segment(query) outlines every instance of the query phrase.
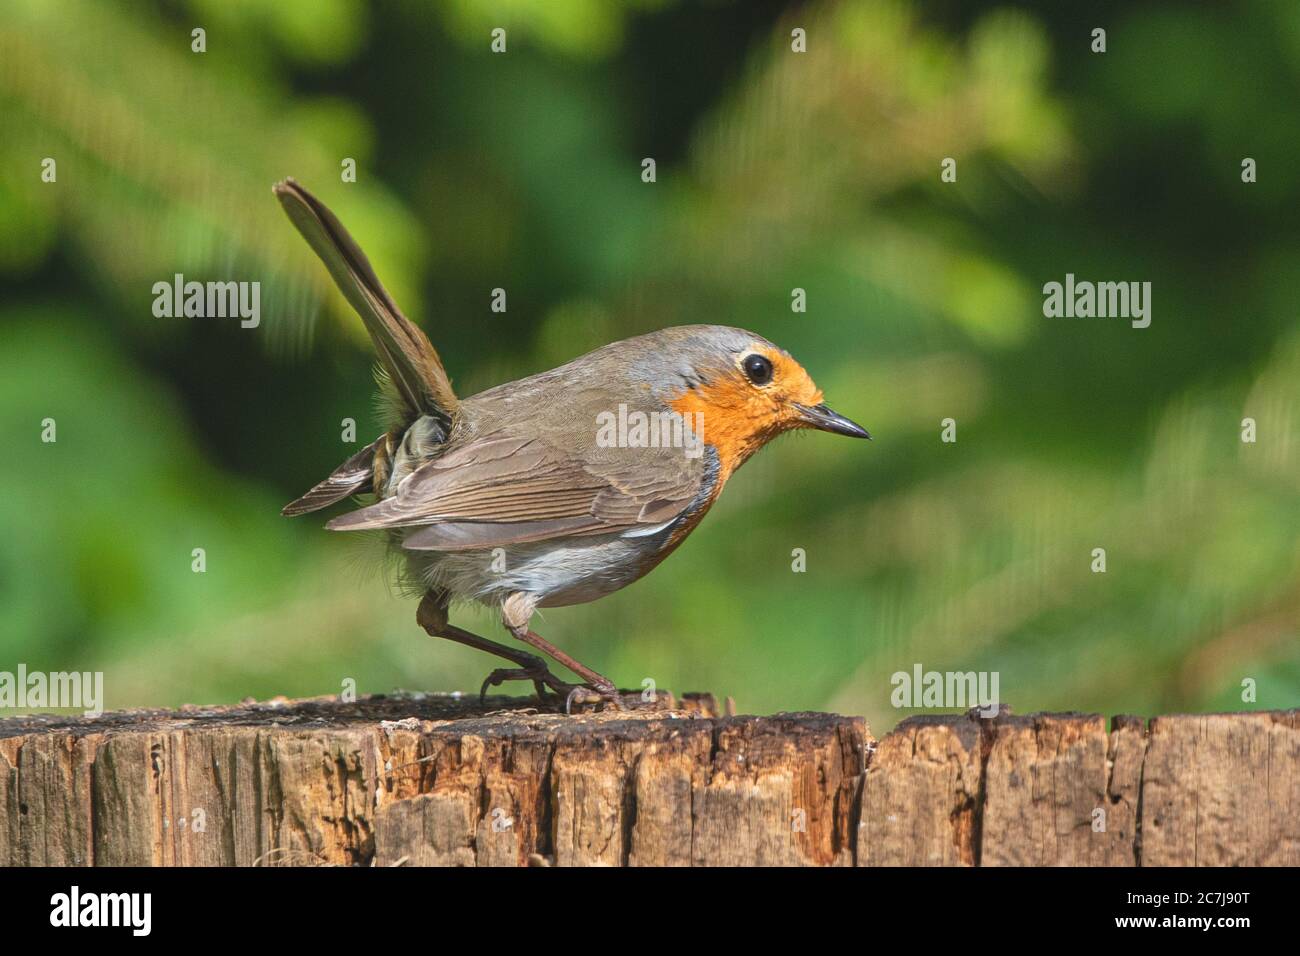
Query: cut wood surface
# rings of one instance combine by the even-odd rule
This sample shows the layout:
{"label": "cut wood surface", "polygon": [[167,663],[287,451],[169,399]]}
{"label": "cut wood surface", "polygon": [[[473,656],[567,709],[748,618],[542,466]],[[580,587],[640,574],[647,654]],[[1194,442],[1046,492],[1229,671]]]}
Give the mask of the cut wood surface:
{"label": "cut wood surface", "polygon": [[1133,718],[1078,714],[912,716],[877,742],[861,718],[812,713],[728,717],[710,695],[661,696],[654,708],[576,716],[536,711],[527,700],[413,694],[345,701],[326,699],[105,714],[97,719],[42,715],[0,719],[0,865],[1115,865],[1300,865],[1300,711]]}

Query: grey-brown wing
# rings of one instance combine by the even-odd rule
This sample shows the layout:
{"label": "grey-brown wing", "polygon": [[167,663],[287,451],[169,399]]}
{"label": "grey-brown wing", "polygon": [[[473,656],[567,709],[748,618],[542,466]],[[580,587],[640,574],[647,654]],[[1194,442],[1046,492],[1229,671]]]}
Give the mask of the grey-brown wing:
{"label": "grey-brown wing", "polygon": [[686,457],[681,449],[610,449],[594,460],[577,461],[540,440],[497,435],[485,437],[418,468],[389,499],[332,520],[326,527],[341,530],[427,526],[407,538],[404,546],[415,549],[454,550],[500,546],[548,538],[652,530],[683,513],[704,487],[707,469],[703,459]]}

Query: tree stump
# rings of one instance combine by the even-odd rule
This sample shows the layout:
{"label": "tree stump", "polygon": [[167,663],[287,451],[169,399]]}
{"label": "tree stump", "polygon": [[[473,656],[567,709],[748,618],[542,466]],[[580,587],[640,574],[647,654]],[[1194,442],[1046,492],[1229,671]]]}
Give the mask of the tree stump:
{"label": "tree stump", "polygon": [[810,713],[761,717],[724,715],[710,695],[661,696],[653,709],[574,716],[538,711],[527,700],[414,694],[345,701],[330,699],[112,713],[94,719],[43,715],[0,720],[0,865],[1017,865],[1300,864],[1300,715],[1297,711],[1139,718],[1073,714],[913,717],[876,742],[860,718]]}

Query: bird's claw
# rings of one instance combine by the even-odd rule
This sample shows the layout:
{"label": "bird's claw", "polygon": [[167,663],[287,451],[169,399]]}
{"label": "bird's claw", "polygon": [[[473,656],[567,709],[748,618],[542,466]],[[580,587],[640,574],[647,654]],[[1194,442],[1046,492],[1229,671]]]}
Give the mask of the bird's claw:
{"label": "bird's claw", "polygon": [[575,685],[567,696],[565,702],[565,715],[571,715],[574,704],[582,705],[590,703],[599,703],[602,698],[584,685]]}
{"label": "bird's claw", "polygon": [[532,680],[540,704],[546,702],[548,688],[558,695],[563,695],[571,687],[559,680],[539,661],[538,666],[514,668],[499,668],[492,671],[484,680],[480,690],[480,704],[485,701],[489,687],[495,687],[509,680]]}
{"label": "bird's claw", "polygon": [[612,704],[619,712],[628,710],[620,692],[611,684],[603,685],[577,685],[570,690],[565,703],[565,714],[571,714],[573,705],[600,704]]}
{"label": "bird's claw", "polygon": [[526,670],[522,668],[499,668],[489,673],[482,683],[480,690],[480,704],[484,703],[486,698],[489,687],[496,687],[508,680],[520,680],[531,679],[532,675]]}
{"label": "bird's claw", "polygon": [[480,703],[485,702],[488,690],[510,680],[529,680],[533,682],[540,703],[546,703],[549,691],[564,699],[564,712],[571,715],[575,706],[604,704],[625,712],[628,708],[617,688],[611,683],[595,685],[570,685],[556,677],[539,661],[536,666],[496,669],[487,675],[480,688]]}

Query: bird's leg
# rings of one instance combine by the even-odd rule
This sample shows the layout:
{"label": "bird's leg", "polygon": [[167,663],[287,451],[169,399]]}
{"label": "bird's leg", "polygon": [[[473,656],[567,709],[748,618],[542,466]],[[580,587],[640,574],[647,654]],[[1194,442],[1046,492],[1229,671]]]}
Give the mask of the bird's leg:
{"label": "bird's leg", "polygon": [[526,627],[511,628],[511,631],[518,639],[535,647],[554,659],[567,668],[583,677],[595,689],[603,692],[617,693],[613,683],[607,678],[579,662]]}
{"label": "bird's leg", "polygon": [[479,636],[449,623],[447,616],[447,597],[444,592],[430,591],[425,594],[417,611],[417,621],[430,635],[454,641],[498,656],[516,664],[516,668],[499,668],[491,672],[480,687],[480,702],[484,699],[489,686],[497,686],[506,680],[532,680],[540,703],[546,701],[546,688],[565,698],[572,694],[573,687],[553,675],[540,657]]}
{"label": "bird's leg", "polygon": [[534,608],[533,599],[523,594],[514,594],[503,603],[503,622],[508,630],[519,640],[535,647],[587,681],[588,686],[569,686],[565,707],[567,714],[575,703],[597,703],[604,702],[612,704],[619,710],[627,710],[626,705],[614,684],[602,675],[584,665],[528,628],[528,624]]}

